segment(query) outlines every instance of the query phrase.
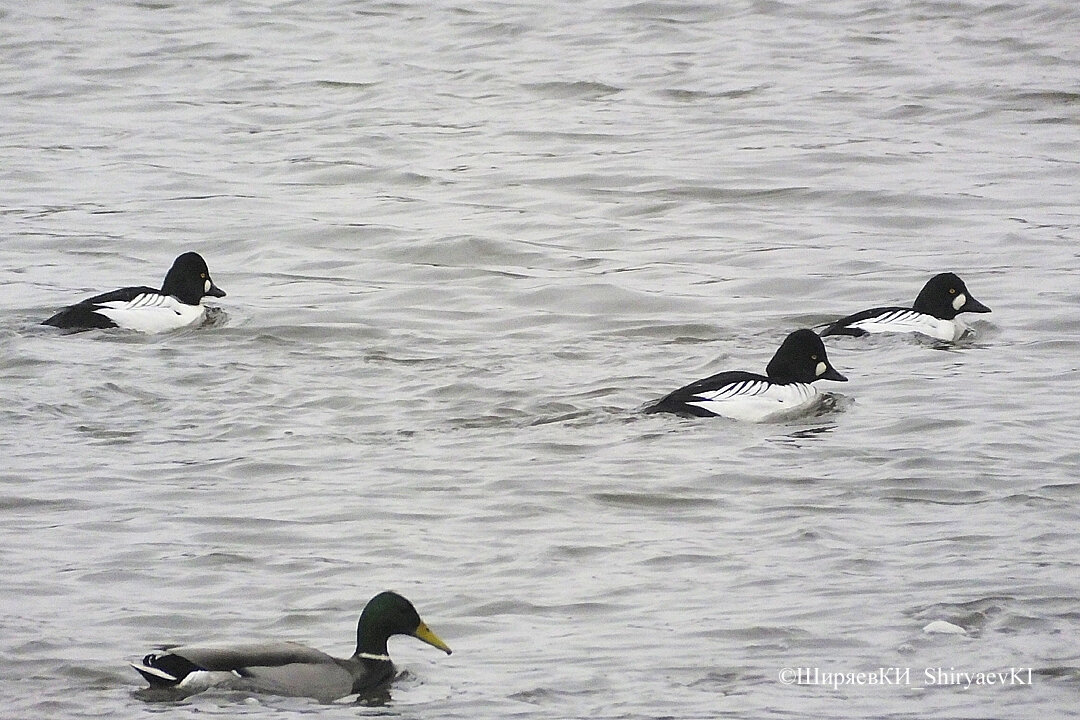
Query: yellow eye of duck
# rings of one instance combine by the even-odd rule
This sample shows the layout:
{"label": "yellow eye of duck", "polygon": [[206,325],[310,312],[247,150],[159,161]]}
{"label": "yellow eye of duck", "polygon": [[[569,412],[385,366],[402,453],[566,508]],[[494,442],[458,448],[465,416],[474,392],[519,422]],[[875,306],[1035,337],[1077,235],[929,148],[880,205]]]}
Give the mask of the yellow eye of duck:
{"label": "yellow eye of duck", "polygon": [[816,355],[811,355],[811,360],[815,361],[818,360],[818,356],[815,354]]}
{"label": "yellow eye of duck", "polygon": [[950,288],[949,291],[950,294],[954,294],[956,293],[956,289],[954,288]]}

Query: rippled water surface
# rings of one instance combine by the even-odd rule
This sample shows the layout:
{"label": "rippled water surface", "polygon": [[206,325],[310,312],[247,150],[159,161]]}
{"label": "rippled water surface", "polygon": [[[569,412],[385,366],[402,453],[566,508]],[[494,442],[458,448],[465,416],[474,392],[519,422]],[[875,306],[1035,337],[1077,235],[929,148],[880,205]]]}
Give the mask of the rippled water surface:
{"label": "rippled water surface", "polygon": [[[1078,400],[1080,9],[1070,2],[385,2],[171,3],[40,2],[0,10],[0,257],[0,393],[1,716],[24,717],[379,715],[404,718],[1057,717],[1073,711],[1080,686]],[[382,708],[211,692],[168,706],[135,696],[143,681],[126,665],[161,643],[284,637],[347,656],[364,601],[386,587],[403,592],[456,652],[448,657],[407,637],[390,641],[404,675]],[[993,314],[973,316],[977,337],[950,347],[903,337],[829,338],[830,359],[851,381],[821,384],[837,395],[836,409],[819,416],[765,426],[641,414],[645,402],[720,369],[761,370],[786,333],[873,305],[909,304],[929,276],[955,270]],[[104,330],[69,336],[37,324],[59,307],[119,285],[159,283],[174,256],[198,250],[227,295],[208,326],[151,337]],[[784,667],[850,674],[894,668],[893,684],[785,684]],[[973,686],[926,670],[965,673],[1023,670],[1018,683]],[[964,628],[964,635],[923,632],[936,619]]]}

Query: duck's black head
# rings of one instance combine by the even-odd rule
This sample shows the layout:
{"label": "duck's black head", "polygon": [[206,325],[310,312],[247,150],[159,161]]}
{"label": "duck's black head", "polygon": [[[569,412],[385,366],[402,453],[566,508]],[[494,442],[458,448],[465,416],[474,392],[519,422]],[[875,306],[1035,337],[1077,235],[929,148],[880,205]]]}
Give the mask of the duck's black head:
{"label": "duck's black head", "polygon": [[820,379],[847,381],[846,377],[839,373],[830,363],[827,357],[825,347],[819,336],[810,329],[800,329],[788,335],[767,366],[766,371],[769,378],[781,382],[795,382],[810,383]]}
{"label": "duck's black head", "polygon": [[216,286],[211,279],[207,265],[204,260],[198,253],[188,252],[177,257],[165,278],[161,289],[163,294],[174,296],[182,302],[191,305],[199,304],[204,296],[223,297],[227,294]]}
{"label": "duck's black head", "polygon": [[953,320],[957,314],[964,312],[989,313],[990,309],[972,297],[961,279],[952,272],[937,274],[929,280],[919,294],[913,306],[914,310],[945,320]]}
{"label": "duck's black head", "polygon": [[357,628],[357,654],[364,653],[379,655],[387,655],[386,642],[391,635],[411,635],[449,654],[451,649],[427,627],[410,601],[396,593],[388,591],[374,596],[366,605],[360,617]]}

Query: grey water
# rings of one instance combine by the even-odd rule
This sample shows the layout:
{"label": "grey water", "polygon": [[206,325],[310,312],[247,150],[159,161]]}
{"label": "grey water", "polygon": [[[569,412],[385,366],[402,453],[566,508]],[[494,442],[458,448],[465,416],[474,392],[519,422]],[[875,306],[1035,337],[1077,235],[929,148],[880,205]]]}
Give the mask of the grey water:
{"label": "grey water", "polygon": [[[6,718],[171,716],[473,718],[1060,717],[1075,713],[1080,682],[1078,230],[1080,226],[1080,6],[1071,1],[832,2],[631,0],[574,2],[57,2],[7,3],[0,12],[0,529],[0,715]],[[128,663],[163,643],[288,638],[347,656],[363,603],[386,588],[404,593],[455,653],[449,657],[408,637],[390,641],[403,675],[382,707],[209,692],[174,704],[146,703]],[[720,369],[761,371],[786,333],[874,305],[909,304],[931,274],[954,270],[993,314],[972,316],[976,336],[951,346],[902,336],[828,339],[829,358],[850,382],[820,384],[838,399],[830,413],[762,425],[641,414],[646,402]],[[225,296],[207,326],[151,336],[109,330],[67,335],[37,324],[60,307],[120,285],[157,285],[178,253],[200,251]],[[923,631],[938,619],[964,629],[962,635]]]}

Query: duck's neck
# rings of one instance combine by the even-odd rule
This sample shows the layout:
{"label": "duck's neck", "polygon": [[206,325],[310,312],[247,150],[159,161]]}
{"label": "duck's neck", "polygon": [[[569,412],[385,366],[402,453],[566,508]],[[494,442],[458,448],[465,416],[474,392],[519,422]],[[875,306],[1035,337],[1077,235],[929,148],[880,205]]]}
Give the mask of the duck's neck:
{"label": "duck's neck", "polygon": [[373,632],[369,629],[362,626],[357,629],[357,637],[356,656],[365,657],[370,659],[389,660],[387,646],[387,637],[383,634],[377,632]]}

